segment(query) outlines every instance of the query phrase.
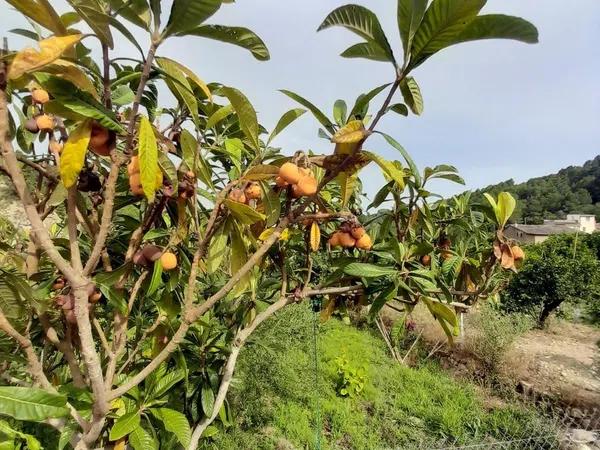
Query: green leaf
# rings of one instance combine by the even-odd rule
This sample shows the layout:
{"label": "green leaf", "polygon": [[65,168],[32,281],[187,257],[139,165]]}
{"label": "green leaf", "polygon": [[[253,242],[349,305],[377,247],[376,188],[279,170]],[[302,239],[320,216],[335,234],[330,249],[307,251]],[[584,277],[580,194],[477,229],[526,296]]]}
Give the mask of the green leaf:
{"label": "green leaf", "polygon": [[114,45],[112,36],[109,25],[110,21],[109,17],[105,12],[102,5],[96,0],[68,0],[69,3],[79,15],[90,27],[95,33],[99,39],[111,49],[112,49]]}
{"label": "green leaf", "polygon": [[117,29],[120,33],[134,45],[141,55],[142,59],[145,57],[144,52],[140,45],[132,34],[127,27],[114,17],[110,16],[109,21],[110,25]]}
{"label": "green leaf", "polygon": [[211,115],[208,119],[206,123],[206,128],[208,129],[212,128],[231,114],[233,113],[233,109],[232,105],[226,105],[221,107]]}
{"label": "green leaf", "polygon": [[464,180],[461,176],[456,173],[441,173],[431,176],[431,178],[437,178],[444,179],[455,182],[455,183],[465,185],[465,181]]}
{"label": "green leaf", "polygon": [[376,316],[386,303],[391,300],[397,295],[398,289],[397,284],[392,283],[379,293],[373,302],[369,311],[369,313],[372,317]]}
{"label": "green leaf", "polygon": [[292,109],[283,114],[269,137],[267,143],[267,147],[271,142],[272,140],[288,126],[306,112],[306,110],[301,108],[295,108],[297,109]]}
{"label": "green leaf", "polygon": [[191,429],[185,415],[175,410],[167,408],[153,408],[149,410],[156,418],[162,422],[166,430],[174,434],[181,445],[185,448],[187,448],[191,439]]}
{"label": "green leaf", "polygon": [[220,266],[226,254],[228,249],[227,244],[227,240],[228,236],[224,231],[223,227],[220,227],[211,240],[208,251],[207,259],[206,263],[207,271],[210,274],[215,273]]}
{"label": "green leaf", "polygon": [[208,87],[205,82],[196,75],[192,70],[180,63],[174,60],[164,57],[160,57],[164,61],[168,61],[171,65],[175,67],[185,74],[188,78],[193,83],[202,90],[209,100],[212,101],[212,95]]}
{"label": "green leaf", "polygon": [[270,55],[267,47],[260,37],[250,30],[243,27],[237,27],[218,25],[203,25],[187,32],[186,34],[196,36],[203,37],[235,45],[243,48],[249,50],[254,57],[261,61],[266,61],[270,59]]}
{"label": "green leaf", "polygon": [[[13,439],[17,437],[26,441],[28,450],[38,450],[42,449],[41,443],[33,436],[13,429],[6,421],[0,419],[0,436]],[[14,442],[6,449],[13,450],[21,447],[13,447]],[[4,443],[0,443],[0,449],[2,449],[1,445]]]}
{"label": "green leaf", "polygon": [[251,225],[266,218],[264,214],[257,212],[256,210],[245,204],[236,202],[229,199],[226,199],[224,202],[225,206],[229,209],[234,217],[243,224],[247,225]]}
{"label": "green leaf", "polygon": [[60,173],[63,184],[67,189],[75,185],[85,162],[85,158],[90,140],[92,124],[90,120],[86,120],[77,126],[70,134],[61,154],[60,163]]}
{"label": "green leaf", "polygon": [[376,61],[385,62],[389,62],[389,57],[381,47],[374,43],[370,42],[362,42],[364,43],[359,43],[352,46],[343,51],[340,56],[347,58],[362,58]]}
{"label": "green leaf", "polygon": [[397,150],[398,150],[408,165],[410,169],[411,173],[415,179],[417,185],[421,185],[421,175],[419,174],[419,170],[410,155],[402,145],[392,137],[390,135],[379,132],[387,142],[389,144]]}
{"label": "green leaf", "polygon": [[538,42],[538,30],[533,24],[521,18],[512,16],[496,14],[476,16],[450,45],[463,42],[487,39],[509,39],[523,42],[533,44]]}
{"label": "green leaf", "polygon": [[299,103],[310,111],[321,124],[331,133],[335,133],[335,127],[333,123],[329,120],[325,114],[309,101],[295,93],[288,90],[279,90],[284,94]]}
{"label": "green leaf", "polygon": [[427,7],[428,0],[398,0],[397,17],[399,30],[405,54],[405,59],[408,59],[408,57],[414,36],[421,23]]}
{"label": "green leaf", "polygon": [[246,96],[236,89],[229,87],[223,87],[220,91],[220,93],[228,98],[236,113],[240,123],[240,127],[245,136],[250,140],[255,150],[259,150],[260,147],[258,139],[259,129],[256,112]]}
{"label": "green leaf", "polygon": [[53,95],[54,100],[44,105],[45,111],[51,113],[56,111],[57,115],[62,115],[63,111],[67,110],[82,116],[95,119],[104,127],[119,133],[124,132],[124,129],[116,119],[114,112],[107,109],[88,92],[83,91],[70,81],[47,73],[38,72],[34,75],[36,79],[41,86]]}
{"label": "green leaf", "polygon": [[267,183],[263,181],[261,185],[263,192],[263,196],[262,198],[266,216],[265,223],[265,227],[271,227],[277,223],[281,214],[281,203],[278,195]]}
{"label": "green leaf", "polygon": [[215,399],[214,394],[210,386],[204,385],[201,392],[201,400],[202,408],[206,416],[211,417],[214,407],[214,401]]}
{"label": "green leaf", "polygon": [[129,86],[125,85],[119,85],[112,91],[111,95],[112,103],[118,106],[123,106],[129,104],[133,102],[135,98],[135,94]]}
{"label": "green leaf", "polygon": [[242,140],[238,138],[229,138],[224,140],[224,144],[225,150],[230,157],[231,157],[234,164],[241,171],[241,165],[242,155],[244,151],[244,145]]}
{"label": "green leaf", "polygon": [[57,446],[57,450],[63,450],[69,443],[71,439],[74,435],[78,428],[77,424],[71,423],[73,422],[68,422],[61,430],[59,441]]}
{"label": "green leaf", "polygon": [[336,177],[336,181],[340,186],[340,193],[342,205],[342,209],[346,207],[354,191],[358,177],[356,173],[350,174],[343,172]]}
{"label": "green leaf", "polygon": [[363,278],[373,278],[397,274],[397,270],[393,267],[386,267],[378,266],[373,264],[353,262],[343,267],[343,272],[351,276]]}
{"label": "green leaf", "polygon": [[411,52],[411,57],[410,68],[415,67],[423,62],[430,56],[454,42],[467,26],[477,15],[486,2],[486,0],[434,0],[426,11],[421,23],[414,37]]}
{"label": "green leaf", "polygon": [[146,0],[109,0],[112,9],[118,12],[118,14],[136,25],[150,32],[151,16],[149,6]]}
{"label": "green leaf", "polygon": [[146,293],[147,296],[150,296],[163,284],[162,279],[162,265],[159,259],[154,262],[153,271],[152,277]]}
{"label": "green leaf", "polygon": [[59,14],[55,11],[47,0],[8,0],[6,1],[21,13],[59,36],[65,35],[67,34],[67,30],[60,18]]}
{"label": "green leaf", "polygon": [[279,167],[272,165],[261,164],[263,165],[252,166],[245,174],[243,178],[247,180],[253,181],[257,181],[270,179],[274,178],[278,175],[279,171]]}
{"label": "green leaf", "polygon": [[185,370],[179,369],[168,372],[158,380],[152,390],[151,396],[153,399],[157,399],[161,397],[167,393],[170,389],[185,378]]}
{"label": "green leaf", "polygon": [[353,32],[366,40],[368,44],[378,47],[387,56],[387,60],[392,62],[395,61],[393,52],[377,17],[371,10],[359,5],[344,5],[332,11],[325,19],[318,29],[318,31],[334,26],[341,26]]}
{"label": "green leaf", "polygon": [[333,115],[334,119],[338,125],[338,126],[343,127],[346,123],[347,109],[347,105],[344,100],[338,99],[334,104],[333,111]]}
{"label": "green leaf", "polygon": [[162,185],[162,175],[158,163],[158,148],[154,130],[150,122],[146,116],[141,116],[139,128],[138,141],[139,139],[138,153],[140,165],[140,175],[142,187],[145,195],[151,203],[154,199],[155,193]]}
{"label": "green leaf", "polygon": [[138,428],[133,429],[129,435],[128,442],[133,448],[135,450],[157,450],[158,446],[152,436],[145,429],[140,426],[136,427]]}
{"label": "green leaf", "polygon": [[50,393],[42,389],[25,387],[16,387],[0,386],[0,414],[10,416],[17,420],[40,422],[44,421],[49,418],[58,418],[68,416],[69,411],[66,405],[66,396]]}
{"label": "green leaf", "polygon": [[221,0],[174,0],[170,13],[169,19],[166,28],[163,33],[163,36],[167,37],[174,34],[180,36],[185,35],[192,30],[197,27],[217,12],[221,5]]}
{"label": "green leaf", "polygon": [[109,438],[111,441],[115,441],[127,435],[140,426],[141,416],[140,411],[135,411],[123,415],[116,420],[110,431]]}
{"label": "green leaf", "polygon": [[106,128],[119,133],[123,131],[122,127],[114,118],[112,113],[102,107],[87,102],[81,98],[66,98],[56,95],[55,100],[45,105],[45,110],[48,112],[55,112],[50,110],[50,108],[46,108],[50,103],[58,103],[63,107],[83,117],[94,119],[99,122],[99,124]]}
{"label": "green leaf", "polygon": [[157,56],[156,61],[161,69],[169,76],[165,81],[170,90],[176,98],[185,104],[193,119],[195,124],[199,124],[198,109],[198,103],[193,93],[191,86],[181,70],[170,59],[158,57]]}
{"label": "green leaf", "polygon": [[175,192],[179,191],[178,190],[178,180],[177,169],[173,162],[165,152],[158,150],[158,163],[161,171],[166,174],[167,178],[170,182]]}
{"label": "green leaf", "polygon": [[404,99],[406,103],[414,114],[418,115],[422,114],[424,106],[423,99],[421,94],[420,89],[416,81],[413,77],[408,77],[403,79],[400,85],[400,89]]}
{"label": "green leaf", "polygon": [[370,101],[378,95],[382,91],[391,84],[387,83],[376,88],[372,90],[365,94],[360,95],[357,99],[349,115],[349,120],[358,115],[360,115],[362,119],[367,112]]}
{"label": "green leaf", "polygon": [[183,129],[181,133],[180,142],[184,161],[189,168],[194,171],[200,180],[208,187],[213,188],[212,178],[211,177],[212,173],[210,168],[200,153],[198,143],[195,137],[187,130]]}
{"label": "green leaf", "polygon": [[404,116],[408,116],[408,108],[405,104],[399,103],[391,105],[388,109],[389,110],[395,112],[400,115]]}
{"label": "green leaf", "polygon": [[[230,232],[231,253],[230,254],[230,273],[232,276],[238,272],[248,261],[248,251],[240,230],[238,226],[232,226]],[[204,386],[202,390],[202,405],[204,410],[207,414],[211,413],[214,400],[214,395],[209,386]],[[232,291],[232,296],[238,296],[245,292],[249,286],[251,281],[251,273],[249,272],[243,276]],[[206,407],[206,405],[210,405],[210,407]]]}
{"label": "green leaf", "polygon": [[395,181],[400,189],[403,189],[405,185],[404,174],[401,170],[396,167],[394,163],[383,158],[376,154],[366,151],[362,151],[371,160],[378,164],[384,173],[391,179]]}

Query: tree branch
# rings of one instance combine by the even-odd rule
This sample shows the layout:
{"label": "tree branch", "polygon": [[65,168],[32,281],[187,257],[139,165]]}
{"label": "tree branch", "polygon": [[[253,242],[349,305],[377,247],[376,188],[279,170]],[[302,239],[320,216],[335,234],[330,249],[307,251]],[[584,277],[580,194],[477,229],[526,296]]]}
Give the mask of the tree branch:
{"label": "tree branch", "polygon": [[4,89],[0,89],[0,143],[2,155],[4,157],[6,169],[9,173],[27,216],[32,226],[31,233],[35,236],[35,240],[70,283],[75,284],[82,281],[72,269],[70,265],[60,254],[54,245],[50,236],[44,225],[31,196],[23,175],[19,167],[18,161],[11,141],[8,129],[9,119],[7,98]]}

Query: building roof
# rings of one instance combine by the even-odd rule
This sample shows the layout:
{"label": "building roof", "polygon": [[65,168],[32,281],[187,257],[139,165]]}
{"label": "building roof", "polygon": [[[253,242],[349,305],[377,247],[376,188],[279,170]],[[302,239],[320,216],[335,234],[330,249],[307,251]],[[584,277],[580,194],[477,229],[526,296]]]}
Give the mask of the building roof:
{"label": "building roof", "polygon": [[560,224],[546,224],[540,225],[518,224],[510,224],[506,227],[512,227],[521,232],[531,235],[537,235],[546,236],[555,234],[568,233],[574,233],[580,230]]}

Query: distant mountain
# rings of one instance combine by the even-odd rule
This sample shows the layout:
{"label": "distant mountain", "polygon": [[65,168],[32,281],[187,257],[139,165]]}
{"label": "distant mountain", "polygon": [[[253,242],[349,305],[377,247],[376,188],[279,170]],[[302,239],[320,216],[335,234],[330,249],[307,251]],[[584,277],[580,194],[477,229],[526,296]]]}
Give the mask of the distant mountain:
{"label": "distant mountain", "polygon": [[558,173],[531,179],[523,183],[516,184],[512,179],[474,191],[473,200],[483,200],[483,193],[497,194],[502,191],[507,191],[513,194],[518,200],[517,210],[511,221],[530,224],[542,223],[543,219],[563,219],[569,213],[595,214],[596,218],[600,222],[600,154],[595,159],[588,161],[582,166],[573,166],[560,170]]}

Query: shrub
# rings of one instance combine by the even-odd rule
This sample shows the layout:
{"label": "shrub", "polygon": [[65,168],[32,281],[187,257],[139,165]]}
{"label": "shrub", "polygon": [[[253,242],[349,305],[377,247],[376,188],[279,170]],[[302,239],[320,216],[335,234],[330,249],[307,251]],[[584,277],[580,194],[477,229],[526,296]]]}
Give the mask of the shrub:
{"label": "shrub", "polygon": [[535,322],[531,315],[523,313],[514,313],[508,314],[500,311],[492,305],[484,305],[477,311],[473,313],[469,321],[469,328],[465,345],[480,361],[486,369],[486,376],[496,377],[504,356],[519,336],[533,327]]}

